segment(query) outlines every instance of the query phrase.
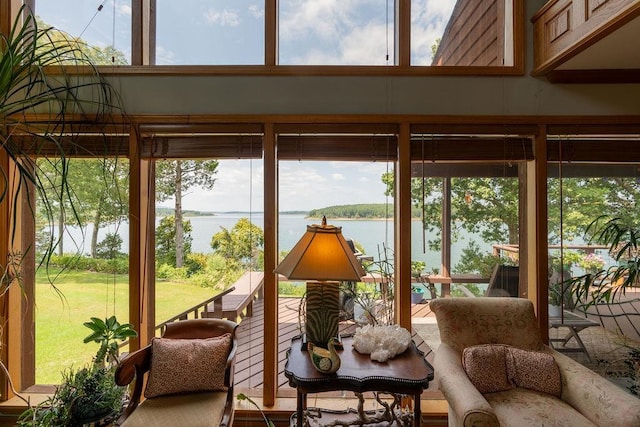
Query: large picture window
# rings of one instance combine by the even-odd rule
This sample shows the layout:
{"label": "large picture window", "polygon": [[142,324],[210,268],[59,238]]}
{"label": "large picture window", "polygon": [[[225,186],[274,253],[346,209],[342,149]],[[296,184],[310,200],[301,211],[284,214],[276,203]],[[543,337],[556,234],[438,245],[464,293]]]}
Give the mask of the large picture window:
{"label": "large picture window", "polygon": [[192,0],[187,3],[177,2],[170,0],[157,0],[155,46],[155,65],[255,65],[264,63],[264,2],[253,0],[220,0],[214,1]]}

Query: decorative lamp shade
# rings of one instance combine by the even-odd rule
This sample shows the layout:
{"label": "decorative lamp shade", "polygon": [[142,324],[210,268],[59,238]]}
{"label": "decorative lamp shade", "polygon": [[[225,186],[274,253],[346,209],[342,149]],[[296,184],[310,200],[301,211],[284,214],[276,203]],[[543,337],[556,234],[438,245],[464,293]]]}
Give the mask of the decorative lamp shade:
{"label": "decorative lamp shade", "polygon": [[290,280],[346,281],[358,281],[366,274],[341,233],[341,227],[326,224],[326,218],[323,217],[322,225],[309,225],[306,232],[275,270],[275,272],[281,274]]}

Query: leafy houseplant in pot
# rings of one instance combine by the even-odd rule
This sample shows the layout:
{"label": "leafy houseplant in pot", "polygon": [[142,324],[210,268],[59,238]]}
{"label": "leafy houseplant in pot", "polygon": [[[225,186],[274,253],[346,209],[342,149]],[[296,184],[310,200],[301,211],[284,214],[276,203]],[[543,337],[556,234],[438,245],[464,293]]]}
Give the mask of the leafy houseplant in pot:
{"label": "leafy houseplant in pot", "polygon": [[563,295],[562,288],[563,290],[563,283],[550,283],[548,290],[548,313],[550,317],[559,317],[562,315]]}
{"label": "leafy houseplant in pot", "polygon": [[[137,335],[130,324],[120,324],[113,315],[107,319],[91,318],[91,322],[84,322],[85,326],[92,330],[91,334],[84,339],[84,343],[97,342],[100,346],[92,363],[88,366],[77,369],[71,368],[63,373],[63,381],[56,389],[52,396],[37,406],[31,407],[21,414],[18,421],[18,426],[23,427],[75,427],[107,419],[116,419],[123,407],[126,388],[115,385],[115,369],[117,365],[119,343]],[[112,363],[106,363],[108,359]]]}
{"label": "leafy houseplant in pot", "polygon": [[[424,289],[421,285],[414,284],[411,288],[411,304],[418,304],[422,302],[424,298]],[[426,264],[424,262],[412,260],[411,263],[411,273],[412,277],[416,280],[421,281],[421,274],[424,269]]]}
{"label": "leafy houseplant in pot", "polygon": [[411,294],[411,303],[414,304],[418,304],[422,302],[424,298],[424,289],[420,286],[416,285],[412,285]]}

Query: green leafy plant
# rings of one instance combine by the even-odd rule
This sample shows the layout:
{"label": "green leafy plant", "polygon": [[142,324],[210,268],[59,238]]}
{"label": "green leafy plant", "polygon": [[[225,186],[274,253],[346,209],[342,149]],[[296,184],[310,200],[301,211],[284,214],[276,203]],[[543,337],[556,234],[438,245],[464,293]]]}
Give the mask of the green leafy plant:
{"label": "green leafy plant", "polygon": [[84,338],[84,343],[95,342],[100,344],[99,350],[94,358],[94,364],[103,366],[107,360],[116,361],[119,355],[119,343],[133,337],[138,335],[130,323],[120,325],[115,315],[103,320],[95,317],[91,317],[91,321],[83,323],[84,326],[92,330],[91,334]]}
{"label": "green leafy plant", "polygon": [[[18,427],[72,427],[81,426],[90,422],[107,419],[115,419],[122,409],[125,396],[126,389],[115,384],[115,371],[118,358],[118,342],[138,335],[130,324],[120,324],[114,315],[104,320],[92,316],[91,321],[83,324],[94,332],[84,339],[84,343],[97,342],[100,346],[90,366],[77,369],[73,368],[63,372],[63,381],[56,389],[53,395],[37,406],[30,407],[19,416]],[[105,364],[107,358],[111,359],[115,363]]]}
{"label": "green leafy plant", "polygon": [[562,306],[564,297],[563,292],[563,287],[562,283],[550,283],[548,290],[548,304],[556,306]]}
{"label": "green leafy plant", "polygon": [[[74,189],[69,179],[69,151],[78,152],[76,138],[82,132],[103,136],[106,148],[110,138],[104,130],[111,122],[112,113],[122,114],[120,99],[116,91],[99,73],[93,65],[89,50],[82,40],[70,36],[37,20],[28,6],[24,4],[17,12],[15,21],[8,32],[0,34],[0,148],[15,168],[16,173],[0,168],[0,203],[11,203],[11,216],[17,214],[12,206],[20,206],[22,194],[35,192],[38,205],[38,220],[52,228],[54,223],[62,218],[68,224],[81,225],[81,213],[77,206]],[[2,283],[2,293],[13,283],[23,284],[21,278],[21,260],[34,246],[21,253],[14,253],[0,267],[9,279]],[[38,263],[47,265],[56,247],[60,247],[59,239],[51,233],[39,233],[41,238],[38,242]],[[15,229],[16,220],[9,234],[10,243],[20,236]],[[83,155],[103,158],[104,154],[85,151]],[[59,179],[53,183],[48,177],[47,172],[55,172]],[[47,156],[35,156],[41,152],[47,152]],[[64,216],[59,212],[64,204]],[[56,68],[55,74],[48,71],[52,68]],[[81,72],[73,73],[79,67]]]}
{"label": "green leafy plant", "polygon": [[417,277],[419,277],[422,273],[426,265],[426,263],[422,261],[411,260],[411,270],[412,276]]}
{"label": "green leafy plant", "polygon": [[609,253],[618,264],[606,269],[602,269],[572,278],[568,283],[576,297],[586,308],[593,304],[612,301],[618,293],[624,294],[627,288],[638,284],[640,279],[640,227],[621,217],[612,218],[607,216],[600,216],[590,223],[586,230],[586,235],[590,237],[588,242],[608,245]]}
{"label": "green leafy plant", "polygon": [[268,427],[275,427],[274,423],[266,417],[266,416],[262,410],[257,404],[257,403],[243,393],[240,393],[236,396],[238,400],[243,401],[247,401],[255,407],[260,413],[265,423]]}

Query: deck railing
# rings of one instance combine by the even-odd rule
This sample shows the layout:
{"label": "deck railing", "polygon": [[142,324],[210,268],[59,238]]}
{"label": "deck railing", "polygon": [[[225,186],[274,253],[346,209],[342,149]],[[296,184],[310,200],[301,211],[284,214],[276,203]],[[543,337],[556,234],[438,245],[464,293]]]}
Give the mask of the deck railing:
{"label": "deck railing", "polygon": [[199,303],[168,319],[160,323],[155,327],[156,331],[164,332],[164,327],[168,324],[180,320],[185,320],[191,318],[195,319],[199,318],[202,312],[206,311],[206,307],[211,303],[215,303],[219,300],[225,295],[236,289],[232,286],[208,299]]}

